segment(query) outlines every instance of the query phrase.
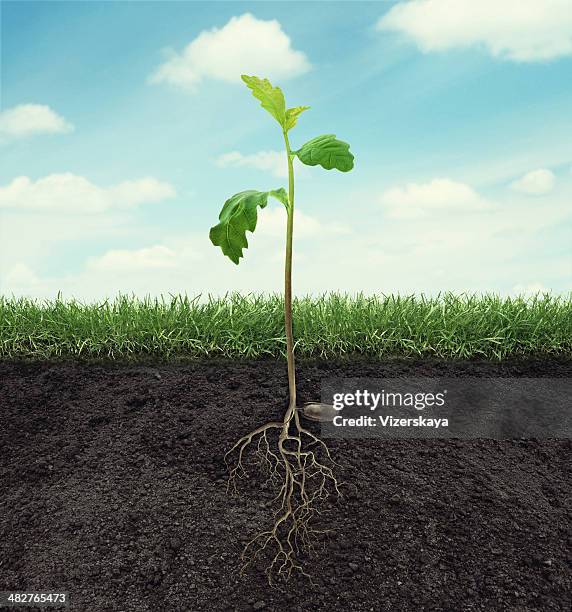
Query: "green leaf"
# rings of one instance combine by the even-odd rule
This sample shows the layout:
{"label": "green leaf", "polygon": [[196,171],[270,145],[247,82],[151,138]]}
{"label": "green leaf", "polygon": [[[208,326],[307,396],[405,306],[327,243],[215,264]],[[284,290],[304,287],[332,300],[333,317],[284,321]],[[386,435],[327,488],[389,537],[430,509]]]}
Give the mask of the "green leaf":
{"label": "green leaf", "polygon": [[287,132],[295,126],[299,115],[310,108],[309,106],[298,106],[286,110],[284,128],[286,132]]}
{"label": "green leaf", "polygon": [[336,139],[335,135],[329,134],[319,136],[305,143],[299,150],[294,152],[303,164],[311,166],[319,165],[328,170],[335,168],[340,171],[345,172],[350,171],[354,165],[354,157],[349,150],[349,144]]}
{"label": "green leaf", "polygon": [[261,79],[255,76],[241,75],[242,79],[251,90],[254,97],[261,101],[261,106],[269,112],[277,121],[283,127],[286,119],[286,109],[284,96],[282,90],[278,87],[273,87],[271,83],[266,79]]}
{"label": "green leaf", "polygon": [[280,188],[277,190],[272,190],[268,192],[268,194],[274,197],[284,204],[284,205],[287,209],[289,205],[288,195],[285,189],[284,188]]}
{"label": "green leaf", "polygon": [[243,255],[243,249],[248,247],[246,236],[246,231],[254,232],[257,222],[257,207],[264,208],[267,204],[268,196],[272,196],[286,205],[288,199],[285,189],[281,189],[264,192],[249,190],[235,194],[225,202],[219,216],[219,223],[210,229],[209,237],[214,246],[220,246],[224,255],[229,257],[235,264],[239,264],[239,260]]}

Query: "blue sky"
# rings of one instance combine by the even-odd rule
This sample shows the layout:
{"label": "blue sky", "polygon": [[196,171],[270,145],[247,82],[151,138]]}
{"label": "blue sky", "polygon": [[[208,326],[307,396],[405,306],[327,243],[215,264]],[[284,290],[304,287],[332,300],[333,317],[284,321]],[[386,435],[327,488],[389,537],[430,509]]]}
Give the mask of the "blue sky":
{"label": "blue sky", "polygon": [[280,131],[238,78],[242,71],[269,77],[284,90],[289,105],[311,105],[290,136],[295,147],[320,133],[335,133],[350,144],[356,158],[355,170],[346,174],[298,166],[294,292],[343,291],[388,292],[491,291],[505,294],[548,290],[570,292],[572,274],[572,19],[566,0],[509,0],[501,6],[491,0],[421,0],[402,2],[1,2],[0,201],[0,292],[50,298],[58,293],[90,300],[122,292],[144,295],[174,292],[281,291],[285,216],[277,203],[261,211],[259,225],[238,268],[209,243],[208,234],[225,199],[242,189],[270,189],[285,185]]}

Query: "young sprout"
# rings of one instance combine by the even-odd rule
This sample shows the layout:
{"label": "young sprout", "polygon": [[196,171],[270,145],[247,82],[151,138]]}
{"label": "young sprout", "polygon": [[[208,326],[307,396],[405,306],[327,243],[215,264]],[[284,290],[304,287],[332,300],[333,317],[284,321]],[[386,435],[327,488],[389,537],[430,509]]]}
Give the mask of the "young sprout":
{"label": "young sprout", "polygon": [[295,404],[295,384],[291,305],[292,285],[292,249],[294,210],[294,176],[293,161],[296,157],[307,166],[319,165],[328,170],[335,169],[344,172],[350,171],[354,165],[354,157],[349,150],[349,145],[330,134],[315,137],[296,150],[291,149],[288,133],[296,124],[299,116],[311,107],[303,106],[287,108],[282,90],[278,87],[273,87],[268,80],[252,76],[242,75],[242,79],[251,90],[253,95],[261,102],[261,106],[271,114],[280,126],[283,136],[288,168],[288,193],[283,187],[269,191],[246,190],[235,194],[225,202],[219,216],[219,223],[210,229],[210,239],[215,246],[221,247],[223,253],[237,265],[248,245],[246,231],[254,232],[257,222],[257,208],[266,208],[269,195],[282,203],[286,209],[287,219],[285,273],[285,329],[286,333],[290,402]]}
{"label": "young sprout", "polygon": [[[284,311],[289,391],[289,403],[282,422],[267,423],[240,439],[226,455],[238,450],[238,463],[230,469],[229,485],[235,486],[235,479],[246,474],[242,462],[244,452],[254,439],[258,439],[258,450],[263,448],[266,454],[265,463],[269,470],[271,481],[281,478],[280,492],[277,498],[281,503],[273,528],[256,536],[247,546],[243,554],[246,566],[273,543],[276,554],[267,570],[270,582],[275,575],[289,578],[294,569],[306,574],[296,557],[301,547],[307,550],[311,545],[309,538],[314,531],[309,526],[309,521],[315,511],[316,503],[328,495],[329,484],[339,496],[338,483],[328,462],[333,464],[327,446],[313,434],[301,425],[296,407],[296,388],[292,323],[292,249],[294,218],[294,157],[307,166],[319,165],[328,170],[350,171],[354,165],[354,157],[349,150],[349,145],[332,134],[320,135],[303,144],[299,149],[293,150],[289,140],[289,133],[295,126],[300,115],[311,107],[305,106],[287,108],[282,90],[265,79],[253,76],[242,75],[242,79],[265,110],[269,112],[279,125],[283,136],[288,172],[288,191],[282,187],[268,191],[245,190],[234,195],[225,202],[219,215],[219,223],[210,229],[210,241],[222,249],[223,254],[237,265],[248,245],[246,231],[254,232],[257,222],[258,207],[265,208],[270,196],[285,206],[287,217],[284,298]],[[267,434],[273,430],[280,432],[276,451],[270,449]],[[320,446],[325,457],[323,464],[316,450],[307,450],[307,443]]]}

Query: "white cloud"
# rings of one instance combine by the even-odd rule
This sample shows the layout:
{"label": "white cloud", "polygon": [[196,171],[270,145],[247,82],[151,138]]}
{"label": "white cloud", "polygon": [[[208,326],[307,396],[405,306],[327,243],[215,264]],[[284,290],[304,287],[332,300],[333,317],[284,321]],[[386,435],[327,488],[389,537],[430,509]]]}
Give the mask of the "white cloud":
{"label": "white cloud", "polygon": [[[569,291],[572,269],[567,228],[570,221],[569,203],[572,195],[572,185],[564,184],[539,207],[535,200],[505,189],[487,209],[452,215],[449,208],[431,208],[431,214],[405,221],[382,214],[375,202],[376,194],[366,187],[354,192],[333,192],[323,196],[320,213],[295,211],[293,289],[296,295],[318,294],[326,291],[435,294],[440,291],[492,291],[508,294],[546,289],[557,293]],[[206,219],[200,227],[170,234],[166,226],[157,241],[157,223],[134,227],[128,213],[116,210],[104,215],[55,215],[35,213],[32,224],[28,213],[3,210],[0,226],[0,293],[52,298],[61,290],[64,296],[90,300],[127,293],[142,296],[175,293],[224,295],[227,291],[256,292],[280,292],[283,288],[283,268],[286,218],[283,208],[276,201],[260,212],[256,232],[247,234],[249,246],[238,267],[209,242],[208,229],[212,222]],[[67,268],[61,263],[73,248],[80,265]],[[101,250],[102,240],[112,248]]]}
{"label": "white cloud", "polygon": [[35,287],[41,282],[36,274],[26,263],[18,262],[10,268],[6,274],[6,282],[11,286],[15,288],[20,287]]}
{"label": "white cloud", "polygon": [[62,117],[53,111],[49,106],[36,104],[23,104],[0,112],[0,139],[12,139],[30,136],[36,134],[47,134],[66,133],[73,130],[73,126]]}
{"label": "white cloud", "polygon": [[381,196],[380,200],[390,218],[400,218],[404,219],[422,217],[439,210],[445,210],[450,212],[482,210],[490,207],[488,203],[484,200],[468,185],[445,178],[435,178],[429,182],[421,184],[411,183],[403,187],[397,187],[386,190]]}
{"label": "white cloud", "polygon": [[162,245],[155,245],[155,246],[133,250],[111,250],[99,257],[89,258],[87,264],[88,269],[92,270],[114,272],[120,272],[138,270],[156,270],[176,267],[177,263],[177,254],[173,250]]}
{"label": "white cloud", "polygon": [[271,79],[295,77],[308,71],[310,66],[305,54],[292,48],[290,39],[283,31],[278,20],[259,20],[248,12],[238,17],[232,17],[229,22],[220,29],[214,28],[208,31],[202,31],[180,54],[171,50],[169,59],[157,68],[150,78],[151,83],[167,83],[180,87],[194,89],[205,77],[227,82],[239,82],[241,73],[263,75]]}
{"label": "white cloud", "polygon": [[440,51],[477,45],[483,46],[494,56],[522,62],[547,60],[572,55],[572,13],[570,0],[467,0],[414,0],[410,2],[401,2],[390,9],[377,23],[377,30],[401,32],[414,40],[423,52]]}
{"label": "white cloud", "polygon": [[234,151],[220,155],[216,160],[216,164],[220,167],[249,167],[269,172],[274,176],[283,178],[287,176],[287,163],[285,153],[282,152],[269,150],[270,151],[262,151],[248,155],[244,155],[238,151]]}
{"label": "white cloud", "polygon": [[[351,230],[349,226],[344,224],[333,222],[324,222],[313,216],[304,214],[301,210],[297,209],[295,215],[294,240],[350,234]],[[275,239],[285,238],[287,217],[285,208],[281,206],[267,208],[260,212],[256,232],[262,236],[269,237]]]}
{"label": "white cloud", "polygon": [[529,172],[517,180],[511,183],[511,188],[518,192],[533,195],[543,195],[552,191],[555,184],[555,176],[550,170],[544,169],[539,169]]}
{"label": "white cloud", "polygon": [[[220,167],[247,167],[269,172],[274,176],[280,178],[286,178],[288,175],[287,161],[285,152],[281,151],[267,150],[269,151],[262,151],[252,154],[245,155],[238,151],[233,151],[220,155],[214,162]],[[301,163],[296,157],[294,163],[296,173],[298,177],[304,177],[309,175],[309,168]]]}
{"label": "white cloud", "polygon": [[100,213],[112,208],[128,209],[140,204],[160,201],[176,196],[175,190],[171,185],[150,177],[120,183],[110,187],[99,187],[83,177],[69,173],[49,175],[36,181],[24,176],[17,177],[4,187],[0,186],[0,209],[7,208],[26,210],[83,213]]}
{"label": "white cloud", "polygon": [[[72,273],[63,272],[48,276],[39,275],[34,271],[42,257],[36,251],[31,256],[28,250],[28,243],[33,246],[43,234],[39,228],[32,228],[32,237],[24,235],[17,252],[13,249],[16,241],[11,243],[8,251],[0,257],[0,285],[2,293],[38,297],[54,297],[60,291],[67,297],[89,300],[111,297],[120,293],[133,293],[138,296],[177,293],[192,295],[223,294],[228,291],[256,292],[261,291],[280,291],[282,287],[286,221],[285,211],[279,204],[260,211],[257,232],[247,234],[249,246],[239,268],[231,263],[208,239],[208,230],[162,237],[161,243],[154,243],[151,230],[147,235],[149,246],[134,249],[114,248],[96,256],[87,257],[84,265],[79,271]],[[316,271],[315,253],[323,248],[330,253],[338,239],[346,239],[351,232],[348,226],[332,220],[326,222],[297,210],[296,216],[294,261],[302,265],[295,269],[300,291]],[[48,233],[45,258],[50,256],[50,247],[57,251],[60,242]],[[115,235],[114,240],[121,244],[123,237]],[[310,268],[309,273],[302,272],[307,264]],[[138,240],[144,237],[137,233]],[[83,232],[79,240],[86,237]],[[5,245],[0,243],[2,252]],[[309,252],[303,252],[309,246]]]}
{"label": "white cloud", "polygon": [[539,294],[537,293],[543,294],[550,291],[541,283],[537,282],[536,283],[524,284],[519,284],[515,285],[512,289],[512,293],[516,295],[529,296]]}

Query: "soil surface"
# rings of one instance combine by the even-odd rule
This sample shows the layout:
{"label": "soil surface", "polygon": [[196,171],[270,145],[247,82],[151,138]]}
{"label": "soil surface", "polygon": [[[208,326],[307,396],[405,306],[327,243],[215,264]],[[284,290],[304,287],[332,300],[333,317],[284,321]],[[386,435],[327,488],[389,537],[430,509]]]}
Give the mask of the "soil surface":
{"label": "soil surface", "polygon": [[[240,610],[297,611],[543,611],[572,609],[571,440],[411,440],[407,441],[329,440],[341,480],[358,485],[332,504],[317,523],[335,530],[321,540],[316,556],[305,561],[315,585],[296,575],[286,587],[269,588],[262,563],[240,576],[240,554],[245,543],[270,522],[272,493],[255,476],[242,482],[241,497],[227,495],[224,454],[243,433],[282,414],[287,393],[286,367],[282,361],[153,365],[57,363],[0,363],[0,590],[68,590],[73,611],[210,611]],[[332,376],[572,376],[571,362],[484,363],[486,362],[305,363],[297,366],[300,402],[319,399],[321,379]]]}

